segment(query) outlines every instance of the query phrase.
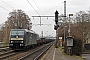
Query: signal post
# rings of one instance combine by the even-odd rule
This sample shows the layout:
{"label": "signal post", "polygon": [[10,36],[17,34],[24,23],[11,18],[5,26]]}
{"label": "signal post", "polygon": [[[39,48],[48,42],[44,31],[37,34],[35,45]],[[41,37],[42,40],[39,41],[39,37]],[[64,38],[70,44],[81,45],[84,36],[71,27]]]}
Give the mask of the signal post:
{"label": "signal post", "polygon": [[55,47],[57,48],[59,44],[58,41],[58,35],[57,37],[58,33],[57,30],[59,26],[58,23],[58,14],[59,14],[57,10],[56,9],[55,16],[55,23],[54,28],[56,31],[56,36]]}

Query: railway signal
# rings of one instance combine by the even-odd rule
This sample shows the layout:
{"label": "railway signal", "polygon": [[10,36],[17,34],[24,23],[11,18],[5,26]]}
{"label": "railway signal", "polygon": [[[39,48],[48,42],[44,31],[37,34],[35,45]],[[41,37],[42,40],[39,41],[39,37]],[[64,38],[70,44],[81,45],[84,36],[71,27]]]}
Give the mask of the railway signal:
{"label": "railway signal", "polygon": [[59,26],[58,23],[58,14],[59,14],[57,10],[56,9],[55,16],[55,24],[57,25],[54,25],[54,29],[56,30],[56,39],[55,46],[57,49],[59,42],[58,44],[57,34],[57,30]]}
{"label": "railway signal", "polygon": [[57,10],[56,9],[55,16],[55,21],[56,25],[54,25],[54,29],[57,30],[58,26],[59,28],[58,21],[58,14],[59,14]]}
{"label": "railway signal", "polygon": [[58,24],[58,14],[59,14],[57,10],[56,9],[55,16],[55,23]]}

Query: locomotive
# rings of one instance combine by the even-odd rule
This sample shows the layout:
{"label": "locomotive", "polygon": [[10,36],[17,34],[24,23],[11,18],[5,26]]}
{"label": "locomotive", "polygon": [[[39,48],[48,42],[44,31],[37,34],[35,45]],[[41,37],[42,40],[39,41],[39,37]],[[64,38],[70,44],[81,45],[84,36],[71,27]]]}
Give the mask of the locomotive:
{"label": "locomotive", "polygon": [[39,40],[39,35],[33,31],[32,30],[22,29],[11,29],[10,33],[9,44],[9,48],[15,50],[24,50],[28,48],[29,47],[37,45],[37,40]]}

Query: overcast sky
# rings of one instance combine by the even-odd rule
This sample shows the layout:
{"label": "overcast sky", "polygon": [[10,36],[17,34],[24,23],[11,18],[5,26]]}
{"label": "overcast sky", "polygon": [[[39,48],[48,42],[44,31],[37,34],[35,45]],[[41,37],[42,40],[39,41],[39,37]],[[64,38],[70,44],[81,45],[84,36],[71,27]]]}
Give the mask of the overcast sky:
{"label": "overcast sky", "polygon": [[[33,20],[32,16],[41,15],[46,15],[50,16],[48,15],[54,16],[55,11],[58,10],[60,16],[60,14],[63,14],[64,10],[63,6],[64,8],[64,2],[63,4],[64,0],[29,0],[27,1],[28,0],[0,0],[0,24],[5,22],[6,20],[7,22],[7,19],[9,12],[12,12],[14,8],[15,9],[21,9],[22,10],[30,17],[33,24],[39,24],[40,22],[39,23],[40,19],[38,18],[34,18]],[[76,14],[74,13],[81,11],[85,11],[89,10],[90,4],[90,0],[66,0],[67,10],[66,9],[67,15],[70,13]],[[54,23],[55,25],[54,21],[54,17],[52,18],[47,18],[49,19],[45,18],[42,18],[42,23],[45,24],[53,24],[51,26],[47,25],[39,26],[33,25],[32,31],[33,30],[39,34],[40,34],[41,31],[44,31],[44,35],[53,35],[54,37],[55,33],[55,30],[53,29],[54,27]],[[32,6],[35,8],[35,10],[32,8]],[[29,4],[28,1],[29,1],[31,3]],[[33,5],[31,6],[30,5],[30,4]]]}

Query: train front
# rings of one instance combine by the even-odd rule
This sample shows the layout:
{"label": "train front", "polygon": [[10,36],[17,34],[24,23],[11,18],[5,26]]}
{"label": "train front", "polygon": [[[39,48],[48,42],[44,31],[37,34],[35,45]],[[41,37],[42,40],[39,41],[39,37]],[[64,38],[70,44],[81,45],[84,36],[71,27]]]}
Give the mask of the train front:
{"label": "train front", "polygon": [[25,31],[21,29],[12,29],[10,33],[10,40],[9,47],[14,50],[23,50],[24,46],[25,48],[24,43],[24,39]]}

